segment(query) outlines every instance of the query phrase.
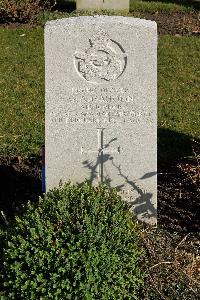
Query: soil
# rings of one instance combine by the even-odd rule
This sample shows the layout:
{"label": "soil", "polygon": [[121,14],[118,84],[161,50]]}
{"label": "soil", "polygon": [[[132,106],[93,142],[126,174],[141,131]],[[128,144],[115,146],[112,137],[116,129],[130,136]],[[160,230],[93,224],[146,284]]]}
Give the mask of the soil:
{"label": "soil", "polygon": [[[149,20],[156,21],[158,26],[158,31],[159,35],[167,35],[165,34],[174,35],[190,35],[199,36],[200,34],[200,12],[196,11],[191,12],[187,13],[181,12],[166,12],[144,13],[133,13],[133,16],[141,18],[144,18]],[[33,24],[26,24],[20,23],[14,22],[16,23],[11,23],[0,17],[1,21],[0,22],[0,26],[5,27],[11,28],[22,27],[27,28],[36,27],[40,26],[37,23]]]}
{"label": "soil", "polygon": [[158,33],[161,35],[167,35],[165,34],[174,35],[199,35],[200,33],[200,13],[198,12],[185,13],[181,12],[170,12],[172,13],[164,12],[157,12],[155,13],[147,13],[143,15],[144,18],[149,20],[156,21],[158,26]]}
{"label": "soil", "polygon": [[[21,206],[25,204],[28,200],[33,201],[37,201],[38,197],[42,195],[41,174],[41,157],[30,157],[27,159],[21,159],[21,157],[0,157],[0,180],[1,184],[0,193],[0,211],[3,211],[4,215],[11,217],[15,214],[17,210],[20,210]],[[0,219],[0,224],[5,221],[1,212]]]}
{"label": "soil", "polygon": [[[198,188],[200,182],[193,183],[191,179],[187,173],[185,173],[177,168],[173,170],[173,173],[158,174],[158,224],[159,228],[166,229],[169,231],[174,232],[188,233],[189,232],[200,232],[200,191]],[[187,168],[188,164],[183,164],[181,168]]]}

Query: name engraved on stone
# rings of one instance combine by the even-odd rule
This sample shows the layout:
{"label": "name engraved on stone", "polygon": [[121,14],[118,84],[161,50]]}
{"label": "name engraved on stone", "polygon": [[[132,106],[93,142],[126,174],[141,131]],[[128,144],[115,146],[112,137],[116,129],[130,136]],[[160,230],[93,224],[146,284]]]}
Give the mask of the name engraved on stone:
{"label": "name engraved on stone", "polygon": [[86,102],[86,103],[97,102],[104,102],[108,103],[117,102],[122,102],[127,103],[134,102],[134,98],[133,96],[125,95],[109,95],[103,94],[99,96],[93,95],[86,95],[82,94],[80,95],[72,95],[70,96],[68,101],[72,103],[76,103],[81,102],[81,103]]}
{"label": "name engraved on stone", "polygon": [[82,146],[81,148],[81,152],[82,156],[84,154],[97,153],[97,157],[98,173],[97,171],[98,180],[99,182],[103,182],[104,178],[103,170],[104,158],[105,154],[120,154],[120,146],[116,149],[118,150],[110,149],[105,149],[109,146],[108,145],[104,145],[104,132],[105,128],[97,128],[98,138],[98,149],[96,150],[85,150]]}
{"label": "name engraved on stone", "polygon": [[120,77],[124,71],[126,67],[127,61],[127,57],[124,50],[120,44],[111,39],[107,33],[101,30],[99,30],[96,34],[91,37],[89,41],[91,46],[85,51],[76,51],[75,56],[75,65],[79,75],[88,81],[94,83],[102,84],[108,82],[113,81]]}

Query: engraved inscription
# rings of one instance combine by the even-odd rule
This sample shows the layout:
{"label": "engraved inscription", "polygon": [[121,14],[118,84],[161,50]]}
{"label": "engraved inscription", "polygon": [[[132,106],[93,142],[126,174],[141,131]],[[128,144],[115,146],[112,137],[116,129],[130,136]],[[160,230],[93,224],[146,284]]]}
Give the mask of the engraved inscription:
{"label": "engraved inscription", "polygon": [[[123,94],[128,92],[129,91],[127,87],[100,87],[99,90],[100,93],[107,93],[114,94],[118,93]],[[74,95],[85,93],[93,94],[97,92],[97,88],[95,87],[80,87],[78,88],[72,88],[71,90]]]}
{"label": "engraved inscription", "polygon": [[75,56],[75,65],[79,75],[85,79],[90,82],[99,84],[108,82],[113,81],[120,77],[124,71],[126,67],[127,61],[127,57],[124,50],[120,44],[114,41],[110,38],[108,34],[101,30],[94,34],[89,41],[91,46],[85,51],[76,51]]}
{"label": "engraved inscription", "polygon": [[92,111],[94,110],[86,112],[57,112],[59,113],[52,112],[51,115],[51,122],[55,123],[76,124],[95,124],[99,126],[104,125],[104,126],[110,124],[118,124],[122,123],[127,124],[135,124],[143,122],[146,124],[146,122],[152,123],[151,122],[153,121],[153,117],[152,113],[143,111],[109,111],[111,112],[105,111]]}
{"label": "engraved inscription", "polygon": [[86,88],[80,89],[72,88],[71,92],[67,99],[63,95],[63,102],[68,104],[57,111],[51,112],[51,123],[63,123],[68,125],[91,124],[98,127],[106,127],[111,125],[124,124],[128,125],[141,123],[145,124],[152,123],[155,118],[155,112],[153,112],[147,104],[141,105],[136,96],[130,94],[129,90],[126,88],[106,88],[102,87],[90,88]]}

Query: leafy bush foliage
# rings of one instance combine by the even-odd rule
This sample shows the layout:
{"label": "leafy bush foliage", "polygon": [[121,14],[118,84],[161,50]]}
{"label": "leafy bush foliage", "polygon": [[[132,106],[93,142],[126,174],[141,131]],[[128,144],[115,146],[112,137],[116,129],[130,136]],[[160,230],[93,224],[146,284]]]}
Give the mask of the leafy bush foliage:
{"label": "leafy bush foliage", "polygon": [[138,267],[138,263],[141,253],[138,249],[137,242],[138,237],[136,227],[126,206],[114,190],[110,191],[105,186],[90,187],[86,182],[80,185],[73,185],[69,183],[62,187],[49,192],[34,205],[29,202],[22,216],[17,216],[12,228],[10,225],[4,233],[3,260],[3,267],[0,272],[0,280],[3,284],[4,290],[1,299],[69,299],[78,300],[137,299],[138,290],[142,282],[142,275]]}
{"label": "leafy bush foliage", "polygon": [[1,16],[4,21],[11,22],[23,22],[25,23],[33,21],[38,13],[45,8],[50,8],[51,4],[51,0],[0,0],[0,6]]}

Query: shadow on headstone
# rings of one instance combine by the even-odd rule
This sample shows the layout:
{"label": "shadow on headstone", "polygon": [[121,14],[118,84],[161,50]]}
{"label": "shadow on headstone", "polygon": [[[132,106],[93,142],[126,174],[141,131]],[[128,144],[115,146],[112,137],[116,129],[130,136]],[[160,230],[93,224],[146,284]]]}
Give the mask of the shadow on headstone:
{"label": "shadow on headstone", "polygon": [[[198,174],[196,174],[197,181],[196,184],[190,179],[193,174],[188,173],[177,167],[177,163],[181,162],[187,166],[193,166],[193,170],[198,170],[198,162],[195,153],[197,157],[200,153],[200,141],[193,141],[192,137],[165,129],[158,129],[158,227],[166,229],[170,231],[193,232],[200,230],[200,201],[199,182]],[[0,211],[2,211],[7,215],[12,216],[16,211],[16,207],[19,207],[29,201],[37,201],[38,196],[42,194],[42,186],[40,177],[41,165],[41,157],[31,157],[21,162],[16,158],[0,158],[0,181],[1,185],[0,192]],[[138,193],[138,197],[133,203],[139,203],[141,207],[145,205],[152,214],[155,213],[151,206],[150,200],[152,196],[147,192],[141,191],[135,182],[130,180],[121,171],[119,166],[115,165],[119,173]],[[96,179],[99,160],[95,163],[88,161],[83,161],[84,167],[89,168],[91,173],[90,181]],[[113,156],[109,154],[105,154],[103,158],[103,162],[111,160],[113,165],[115,164]],[[143,175],[142,179],[148,178],[155,175],[154,172]],[[110,179],[106,177],[105,180],[108,185],[112,184]],[[109,147],[113,140],[112,140],[104,146]],[[0,216],[0,224],[5,221]]]}
{"label": "shadow on headstone", "polygon": [[[93,184],[95,182],[101,182],[105,184],[110,187],[115,187],[119,192],[122,197],[128,201],[128,205],[131,210],[138,219],[144,219],[149,220],[157,218],[157,214],[156,209],[152,201],[153,196],[152,192],[148,190],[147,185],[142,185],[142,180],[148,179],[158,174],[153,170],[150,172],[145,174],[140,178],[132,178],[123,169],[120,164],[116,162],[114,153],[117,153],[112,150],[112,143],[118,140],[116,137],[112,139],[106,144],[103,143],[103,137],[102,135],[100,147],[96,153],[96,159],[90,160],[85,160],[82,162],[85,168],[89,169],[90,173],[89,181]],[[106,173],[103,171],[105,163],[110,161],[111,163],[117,180],[120,184],[114,186],[112,181],[117,182],[108,174],[112,174],[112,172]],[[134,193],[135,196],[131,195],[130,191]],[[118,147],[118,153],[120,153],[120,147]],[[128,159],[128,157],[125,158]],[[140,184],[137,183],[140,182]]]}
{"label": "shadow on headstone", "polygon": [[[41,165],[41,161],[40,157],[34,157],[32,156],[23,161],[18,158],[7,158],[5,157],[0,159],[0,181],[1,185],[0,192],[0,210],[5,216],[12,217],[16,212],[18,208],[22,207],[22,205],[27,203],[28,200],[33,201],[37,201],[39,196],[42,194],[42,186],[40,177]],[[4,222],[3,217],[1,212],[0,219],[0,224]]]}
{"label": "shadow on headstone", "polygon": [[[158,227],[164,228],[170,231],[193,232],[200,230],[200,193],[198,187],[198,182],[195,184],[192,180],[190,174],[177,166],[181,163],[184,165],[197,167],[196,172],[198,172],[198,162],[195,155],[200,154],[200,142],[196,140],[195,142],[192,137],[166,129],[159,128],[158,131]],[[118,170],[118,174],[123,180],[124,184],[115,188],[122,189],[127,183],[133,190],[137,192],[138,196],[134,201],[129,202],[129,206],[136,215],[148,210],[148,215],[144,216],[147,217],[156,216],[156,211],[151,202],[152,194],[147,191],[143,191],[134,180],[132,180],[125,175],[119,166],[115,164],[114,158],[111,154],[105,153],[103,157],[101,153],[97,156],[96,161],[85,160],[83,163],[84,167],[90,169],[90,182],[92,183],[97,180],[99,169],[98,171],[99,165],[104,164],[109,161],[111,161],[113,166]],[[112,185],[112,179],[105,174],[102,179],[109,187]],[[145,174],[140,178],[141,180],[149,178],[155,175],[155,172],[152,172]],[[104,150],[112,144],[113,139],[104,146]],[[137,208],[133,207],[137,204]]]}

